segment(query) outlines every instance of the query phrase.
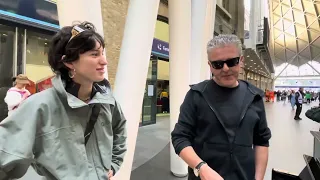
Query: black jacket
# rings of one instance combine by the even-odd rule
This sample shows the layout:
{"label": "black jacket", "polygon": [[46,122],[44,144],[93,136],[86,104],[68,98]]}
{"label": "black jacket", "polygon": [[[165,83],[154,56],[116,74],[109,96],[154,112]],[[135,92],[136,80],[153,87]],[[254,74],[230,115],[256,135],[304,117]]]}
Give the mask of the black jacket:
{"label": "black jacket", "polygon": [[[239,117],[239,124],[232,142],[230,142],[227,134],[221,119],[212,105],[214,102],[208,100],[209,93],[212,93],[211,86],[208,86],[209,81],[205,81],[191,87],[180,109],[180,113],[178,121],[172,133],[172,142],[175,150],[178,155],[185,147],[192,146],[198,156],[217,172],[226,180],[253,180],[255,177],[255,163],[254,146],[269,146],[269,140],[271,137],[271,132],[267,125],[265,110],[263,100],[263,91],[248,83],[248,88],[244,100],[241,112],[241,117]],[[195,177],[193,170],[189,167],[189,180],[197,180],[201,178]],[[229,176],[233,173],[233,177]]]}

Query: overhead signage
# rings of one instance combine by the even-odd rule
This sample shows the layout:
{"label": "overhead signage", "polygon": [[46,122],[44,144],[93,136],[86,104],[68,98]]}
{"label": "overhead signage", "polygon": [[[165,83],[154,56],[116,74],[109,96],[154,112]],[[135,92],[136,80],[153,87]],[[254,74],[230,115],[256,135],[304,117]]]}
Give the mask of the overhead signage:
{"label": "overhead signage", "polygon": [[169,43],[166,42],[155,38],[153,39],[152,52],[152,53],[158,56],[160,56],[164,58],[169,58]]}
{"label": "overhead signage", "polygon": [[0,13],[1,17],[3,17],[10,18],[16,21],[23,23],[31,22],[31,23],[58,29],[59,28],[59,24],[57,8],[56,0],[0,0]]}

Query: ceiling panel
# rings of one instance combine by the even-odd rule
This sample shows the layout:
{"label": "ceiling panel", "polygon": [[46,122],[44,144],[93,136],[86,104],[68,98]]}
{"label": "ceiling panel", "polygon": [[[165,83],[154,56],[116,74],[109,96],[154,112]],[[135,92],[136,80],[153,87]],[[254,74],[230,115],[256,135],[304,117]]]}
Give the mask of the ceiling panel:
{"label": "ceiling panel", "polygon": [[273,10],[274,10],[278,7],[279,3],[278,1],[273,1],[272,4]]}
{"label": "ceiling panel", "polygon": [[291,1],[289,0],[283,0],[282,3],[283,4],[290,7],[291,5]]}
{"label": "ceiling panel", "polygon": [[310,46],[312,59],[314,59],[318,56],[320,55],[320,48],[319,48],[315,46],[311,46],[313,45]]}
{"label": "ceiling panel", "polygon": [[279,5],[275,8],[274,13],[274,14],[278,15],[282,17],[282,15],[281,6]]}
{"label": "ceiling panel", "polygon": [[282,14],[284,15],[290,10],[290,6],[288,6],[284,4],[282,4]]}
{"label": "ceiling panel", "polygon": [[309,29],[311,29],[315,31],[320,31],[319,21],[318,18],[315,22],[314,20],[314,24],[313,22],[309,27]]}
{"label": "ceiling panel", "polygon": [[316,40],[316,38],[317,40],[320,35],[320,33],[318,32],[316,32],[312,30],[308,30],[310,42],[312,42]]}
{"label": "ceiling panel", "polygon": [[294,36],[287,34],[285,34],[285,38],[286,46],[287,49],[296,53],[297,51],[297,45],[296,38]]}
{"label": "ceiling panel", "polygon": [[283,35],[283,31],[279,30],[276,28],[274,28],[274,33],[273,31],[274,37],[276,40],[282,33]]}
{"label": "ceiling panel", "polygon": [[286,57],[287,61],[290,61],[295,55],[296,57],[296,53],[287,49],[286,52]]}
{"label": "ceiling panel", "polygon": [[299,53],[304,59],[311,60],[311,52],[309,47],[306,48]]}
{"label": "ceiling panel", "polygon": [[301,0],[297,0],[293,5],[293,7],[294,9],[302,11],[303,7],[302,9],[302,5]]}
{"label": "ceiling panel", "polygon": [[284,39],[284,34],[281,34],[276,40],[275,38],[275,42],[279,44],[284,47],[285,46]]}
{"label": "ceiling panel", "polygon": [[320,38],[316,39],[313,43],[312,41],[312,45],[316,46],[316,47],[320,48]]}
{"label": "ceiling panel", "polygon": [[285,14],[284,14],[283,18],[289,20],[291,22],[293,22],[293,13],[291,9]]}
{"label": "ceiling panel", "polygon": [[307,42],[309,42],[309,39],[307,30],[306,29],[303,33],[297,36],[298,38],[303,40]]}
{"label": "ceiling panel", "polygon": [[307,24],[306,22],[307,26],[309,26],[317,20],[317,17],[313,15],[307,14],[305,16],[306,20]]}
{"label": "ceiling panel", "polygon": [[297,24],[295,24],[296,32],[296,36],[298,36],[304,32],[305,32],[306,28],[304,26]]}
{"label": "ceiling panel", "polygon": [[[320,62],[320,0],[273,0],[272,3],[271,15],[273,18],[273,25],[271,28],[273,41],[272,41],[273,54],[275,66],[279,66],[284,63],[289,63],[297,67],[291,68],[289,73],[285,70],[283,74],[292,74],[292,69],[296,70],[305,69],[305,68],[297,68],[302,66],[306,67],[306,64],[314,60],[314,62]],[[297,74],[305,74],[305,72],[299,73]]]}
{"label": "ceiling panel", "polygon": [[305,26],[305,20],[304,13],[300,11],[296,10],[293,11],[295,22],[301,24],[303,26]]}
{"label": "ceiling panel", "polygon": [[305,10],[305,12],[312,13],[310,14],[315,14],[315,9],[312,1],[308,0],[302,0],[303,6]]}

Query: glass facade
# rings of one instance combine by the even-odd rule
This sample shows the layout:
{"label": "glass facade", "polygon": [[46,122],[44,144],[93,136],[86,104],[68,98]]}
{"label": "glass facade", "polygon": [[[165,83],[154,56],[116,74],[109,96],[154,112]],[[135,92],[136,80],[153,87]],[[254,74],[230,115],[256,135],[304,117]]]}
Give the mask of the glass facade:
{"label": "glass facade", "polygon": [[44,79],[51,77],[53,73],[48,63],[47,58],[51,36],[34,32],[30,31],[27,31],[26,55],[26,62],[25,73],[28,77],[31,80],[36,83],[37,82]]}
{"label": "glass facade", "polygon": [[16,55],[15,52],[16,29],[13,27],[2,25],[0,23],[0,77],[0,119],[4,119],[7,115],[7,107],[3,99],[4,99],[5,96],[7,91],[12,85],[12,81],[11,79],[14,73],[14,60]]}
{"label": "glass facade", "polygon": [[[11,26],[3,24],[0,24],[0,91],[0,119],[4,119],[7,115],[7,108],[5,103],[4,98],[8,89],[13,86],[12,77],[13,77],[19,74],[26,74],[28,77],[34,84],[53,75],[53,73],[48,64],[47,59],[48,50],[51,37],[54,32],[42,31],[48,33],[48,34],[36,32],[33,30],[20,27],[16,26]],[[31,92],[35,92],[35,90]]]}

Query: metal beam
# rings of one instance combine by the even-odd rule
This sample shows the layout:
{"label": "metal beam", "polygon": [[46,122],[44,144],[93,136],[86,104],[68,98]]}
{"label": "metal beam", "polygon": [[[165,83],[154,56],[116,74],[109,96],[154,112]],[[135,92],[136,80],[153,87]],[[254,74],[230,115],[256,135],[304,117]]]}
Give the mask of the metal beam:
{"label": "metal beam", "polygon": [[286,70],[290,63],[291,64],[293,61],[297,56],[296,54],[290,61],[291,62],[287,62],[287,64],[283,69],[274,79],[275,80],[282,74],[284,70]]}
{"label": "metal beam", "polygon": [[320,73],[317,69],[312,66],[314,65],[312,65],[308,62],[306,63],[316,72],[320,75]]}

